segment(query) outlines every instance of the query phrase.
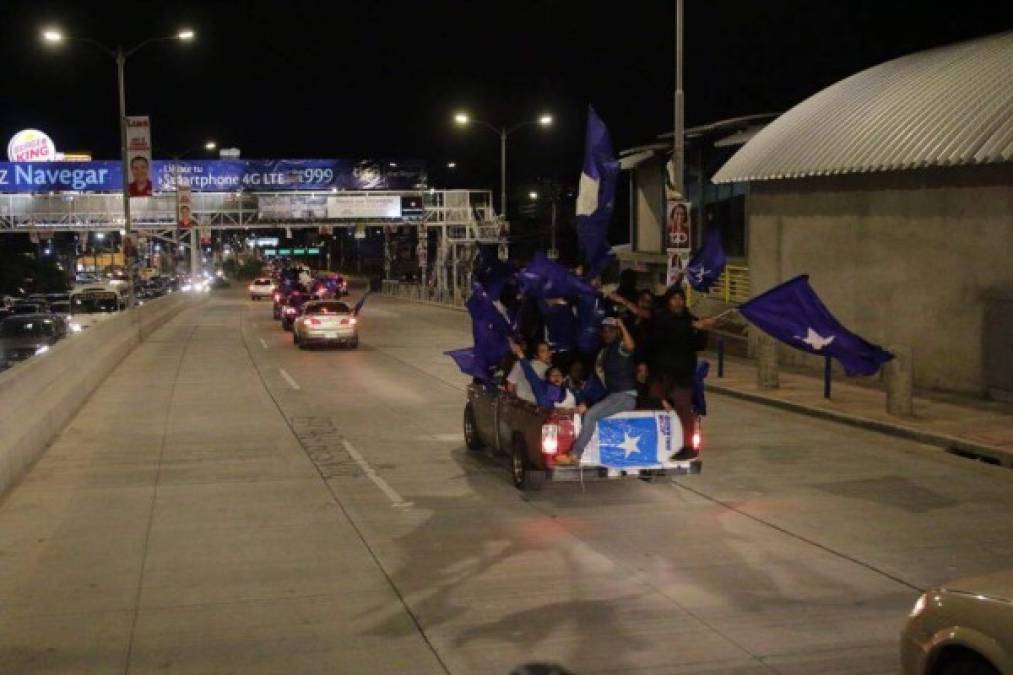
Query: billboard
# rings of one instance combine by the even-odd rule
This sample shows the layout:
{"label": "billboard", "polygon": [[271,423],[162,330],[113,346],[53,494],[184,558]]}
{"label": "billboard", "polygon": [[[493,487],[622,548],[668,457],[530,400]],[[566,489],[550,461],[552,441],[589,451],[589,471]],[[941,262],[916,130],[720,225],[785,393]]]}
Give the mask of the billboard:
{"label": "billboard", "polygon": [[[152,160],[150,170],[150,181],[154,192],[174,192],[177,183],[189,185],[193,192],[260,192],[348,190],[410,190],[423,188],[427,181],[424,162],[402,161],[394,168],[387,163],[372,160],[310,159],[306,160]],[[122,191],[122,167],[119,161],[58,162],[43,163],[23,162],[0,162],[0,193],[99,192],[115,193]]]}
{"label": "billboard", "polygon": [[10,140],[7,147],[8,159],[13,162],[52,161],[58,157],[55,145],[49,136],[43,132],[35,129],[25,129],[16,133]]}
{"label": "billboard", "polygon": [[130,174],[129,193],[131,197],[146,197],[152,195],[152,182],[151,178],[152,158],[150,128],[150,119],[146,116],[126,117],[126,140]]}

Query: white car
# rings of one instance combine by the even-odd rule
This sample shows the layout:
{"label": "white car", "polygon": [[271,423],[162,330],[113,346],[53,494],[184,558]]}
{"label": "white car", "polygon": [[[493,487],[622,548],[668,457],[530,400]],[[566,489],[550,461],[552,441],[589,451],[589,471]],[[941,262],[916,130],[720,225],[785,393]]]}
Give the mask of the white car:
{"label": "white car", "polygon": [[359,320],[345,302],[331,300],[305,302],[300,316],[293,322],[293,342],[301,348],[311,344],[344,344],[353,348],[358,346],[357,324]]}
{"label": "white car", "polygon": [[1005,675],[1013,673],[1013,570],[955,581],[927,592],[918,599],[901,634],[901,658],[904,675]]}
{"label": "white car", "polygon": [[248,287],[250,294],[251,300],[258,300],[262,298],[271,298],[276,287],[272,278],[265,277],[254,279]]}

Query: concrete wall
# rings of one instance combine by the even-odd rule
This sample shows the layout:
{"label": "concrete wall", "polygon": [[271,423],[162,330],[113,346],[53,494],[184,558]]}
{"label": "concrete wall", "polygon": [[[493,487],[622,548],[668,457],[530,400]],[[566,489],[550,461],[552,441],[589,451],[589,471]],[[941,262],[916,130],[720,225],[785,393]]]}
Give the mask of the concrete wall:
{"label": "concrete wall", "polygon": [[0,374],[0,495],[4,494],[42,454],[100,384],[140,342],[184,308],[189,301],[183,294],[174,294],[147,302],[132,312],[124,312],[78,334],[72,335],[53,346],[46,354],[32,358]]}
{"label": "concrete wall", "polygon": [[[984,395],[983,326],[986,294],[1013,290],[1013,165],[994,165],[752,183],[748,203],[749,263],[754,294],[801,273],[808,273],[816,291],[843,324],[873,342],[912,348],[916,387]],[[782,345],[781,362],[821,367],[822,360]]]}
{"label": "concrete wall", "polygon": [[663,253],[662,243],[664,228],[664,173],[656,161],[648,161],[636,169],[635,189],[636,235],[632,242],[636,251]]}

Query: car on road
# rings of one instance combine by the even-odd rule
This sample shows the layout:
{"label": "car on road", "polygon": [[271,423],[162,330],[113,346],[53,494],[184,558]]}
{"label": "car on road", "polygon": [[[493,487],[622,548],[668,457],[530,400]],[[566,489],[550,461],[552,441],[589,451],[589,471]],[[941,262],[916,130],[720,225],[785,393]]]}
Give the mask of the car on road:
{"label": "car on road", "polygon": [[[580,481],[629,477],[651,478],[663,475],[697,474],[703,469],[700,457],[661,468],[625,470],[601,466],[556,465],[556,458],[570,451],[579,433],[579,417],[570,411],[548,410],[511,395],[501,386],[472,383],[468,388],[463,423],[465,444],[471,450],[478,451],[487,447],[510,458],[511,478],[515,486],[522,489],[536,485],[543,480],[562,481]],[[692,443],[698,451],[701,444],[700,428],[698,420]],[[671,432],[674,438],[681,437],[681,430]],[[673,415],[674,425],[679,424]]]}
{"label": "car on road", "polygon": [[294,291],[285,295],[281,309],[280,316],[283,330],[288,331],[292,330],[293,323],[300,315],[305,304],[313,298],[309,294],[299,291]]}
{"label": "car on road", "polygon": [[12,316],[0,321],[0,363],[6,368],[48,350],[51,345],[66,337],[68,330],[68,323],[62,316],[45,313],[37,313]]}
{"label": "car on road", "polygon": [[15,302],[10,311],[12,315],[20,315],[43,314],[49,312],[49,304],[43,301],[29,300],[20,300]]}
{"label": "car on road", "polygon": [[1013,569],[988,575],[957,580],[928,591],[918,598],[901,633],[901,661],[904,675],[1005,675],[1013,673]]}
{"label": "car on road", "polygon": [[125,307],[119,292],[113,289],[98,286],[96,287],[86,287],[72,292],[70,296],[70,322],[73,330],[86,329],[112,316]]}
{"label": "car on road", "polygon": [[346,303],[334,300],[316,300],[304,303],[300,316],[293,321],[293,342],[301,348],[316,344],[334,344],[345,345],[355,349],[358,345],[357,318]]}
{"label": "car on road", "polygon": [[271,298],[277,288],[273,279],[269,277],[260,277],[255,279],[249,284],[248,289],[251,299],[255,301],[265,298]]}

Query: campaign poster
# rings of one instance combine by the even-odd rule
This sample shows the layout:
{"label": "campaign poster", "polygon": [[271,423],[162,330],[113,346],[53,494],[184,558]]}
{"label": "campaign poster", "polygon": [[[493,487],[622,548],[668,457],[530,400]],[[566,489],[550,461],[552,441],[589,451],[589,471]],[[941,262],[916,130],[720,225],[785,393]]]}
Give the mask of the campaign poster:
{"label": "campaign poster", "polygon": [[130,197],[147,197],[152,195],[152,157],[150,127],[149,117],[145,116],[126,117],[128,164],[130,174],[129,193]]}
{"label": "campaign poster", "polygon": [[192,192],[189,185],[180,184],[177,189],[177,197],[178,221],[180,229],[187,229],[191,228],[193,223],[192,212]]}
{"label": "campaign poster", "polygon": [[690,202],[680,199],[668,199],[666,211],[666,249],[691,250],[690,231]]}
{"label": "campaign poster", "polygon": [[685,277],[685,269],[691,253],[687,250],[668,249],[667,254],[667,258],[666,287],[681,283]]}

